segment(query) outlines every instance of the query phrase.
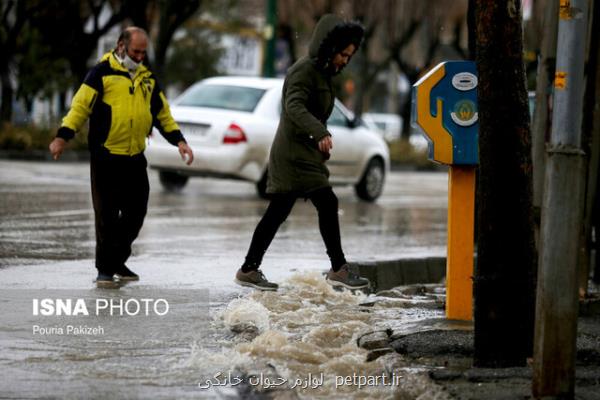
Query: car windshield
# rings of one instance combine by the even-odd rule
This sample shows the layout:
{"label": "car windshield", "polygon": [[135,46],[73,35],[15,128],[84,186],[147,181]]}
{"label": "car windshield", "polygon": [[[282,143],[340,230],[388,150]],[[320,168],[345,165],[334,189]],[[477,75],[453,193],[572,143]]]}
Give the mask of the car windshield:
{"label": "car windshield", "polygon": [[238,86],[205,84],[200,84],[192,87],[182,94],[182,96],[177,100],[176,104],[182,106],[201,107],[216,108],[239,111],[252,112],[265,92],[265,90],[255,88]]}

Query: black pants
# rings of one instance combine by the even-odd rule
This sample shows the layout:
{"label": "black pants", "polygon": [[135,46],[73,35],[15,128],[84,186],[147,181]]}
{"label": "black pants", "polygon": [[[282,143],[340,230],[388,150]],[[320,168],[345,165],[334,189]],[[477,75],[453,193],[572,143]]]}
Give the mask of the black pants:
{"label": "black pants", "polygon": [[93,204],[95,213],[96,243],[96,267],[99,273],[113,275],[123,266],[131,253],[131,246],[142,226],[146,214],[149,192],[149,185],[146,167],[147,163],[144,155],[126,156],[111,155],[105,152],[101,154],[93,154],[91,158],[91,183]]}
{"label": "black pants", "polygon": [[[245,262],[242,268],[245,272],[252,269],[256,269],[260,266],[263,257],[278,229],[290,213],[298,196],[294,194],[274,194],[264,215],[255,230]],[[338,200],[330,187],[314,191],[307,195],[318,211],[319,227],[333,269],[337,271],[346,261],[341,245],[338,211]]]}

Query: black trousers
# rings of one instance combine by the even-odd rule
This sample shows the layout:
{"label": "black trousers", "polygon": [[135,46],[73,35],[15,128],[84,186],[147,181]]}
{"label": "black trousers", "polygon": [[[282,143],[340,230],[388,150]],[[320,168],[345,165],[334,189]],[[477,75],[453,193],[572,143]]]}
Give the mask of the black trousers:
{"label": "black trousers", "polygon": [[[264,255],[281,224],[286,220],[299,196],[295,194],[274,194],[264,215],[255,230],[242,270],[246,271],[259,268]],[[320,189],[303,196],[311,200],[318,212],[319,227],[333,270],[337,271],[346,261],[341,244],[338,214],[338,199],[329,186],[328,188]]]}
{"label": "black trousers", "polygon": [[149,185],[146,167],[147,163],[144,155],[140,154],[133,156],[119,156],[104,152],[100,154],[92,154],[90,165],[92,197],[95,215],[96,245],[96,267],[99,273],[111,275],[117,272],[119,268],[123,266],[131,253],[131,245],[136,238],[142,226],[147,210],[149,191]]}

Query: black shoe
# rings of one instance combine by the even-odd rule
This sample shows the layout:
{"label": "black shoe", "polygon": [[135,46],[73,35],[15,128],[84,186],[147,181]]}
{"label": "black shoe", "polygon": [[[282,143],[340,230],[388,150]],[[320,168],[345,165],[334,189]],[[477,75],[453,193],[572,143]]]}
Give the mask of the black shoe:
{"label": "black shoe", "polygon": [[96,285],[97,288],[116,289],[118,289],[120,286],[119,282],[114,280],[112,275],[105,274],[103,273],[99,273],[95,281]]}
{"label": "black shoe", "polygon": [[119,268],[115,274],[117,275],[120,281],[138,281],[139,279],[139,275],[130,270],[127,266],[124,265],[120,268]]}

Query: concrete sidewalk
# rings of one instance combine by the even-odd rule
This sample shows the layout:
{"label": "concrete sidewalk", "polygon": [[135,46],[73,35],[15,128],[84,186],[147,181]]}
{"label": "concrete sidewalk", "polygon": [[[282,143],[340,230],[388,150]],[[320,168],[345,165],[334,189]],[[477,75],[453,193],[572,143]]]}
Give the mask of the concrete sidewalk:
{"label": "concrete sidewalk", "polygon": [[[454,321],[443,318],[433,318],[381,331],[370,332],[362,336],[356,344],[369,351],[368,359],[375,359],[384,356],[391,371],[406,368],[425,369],[432,384],[439,385],[450,399],[490,399],[507,400],[532,398],[531,390],[532,370],[531,365],[518,368],[473,368],[473,322]],[[445,288],[440,282],[445,278],[445,257],[385,261],[359,264],[360,271],[372,281],[379,301],[388,297],[402,299],[418,313],[420,309],[427,310],[433,307],[444,308]],[[590,284],[591,297],[580,302],[578,326],[576,371],[576,399],[600,399],[600,301],[599,288]]]}

